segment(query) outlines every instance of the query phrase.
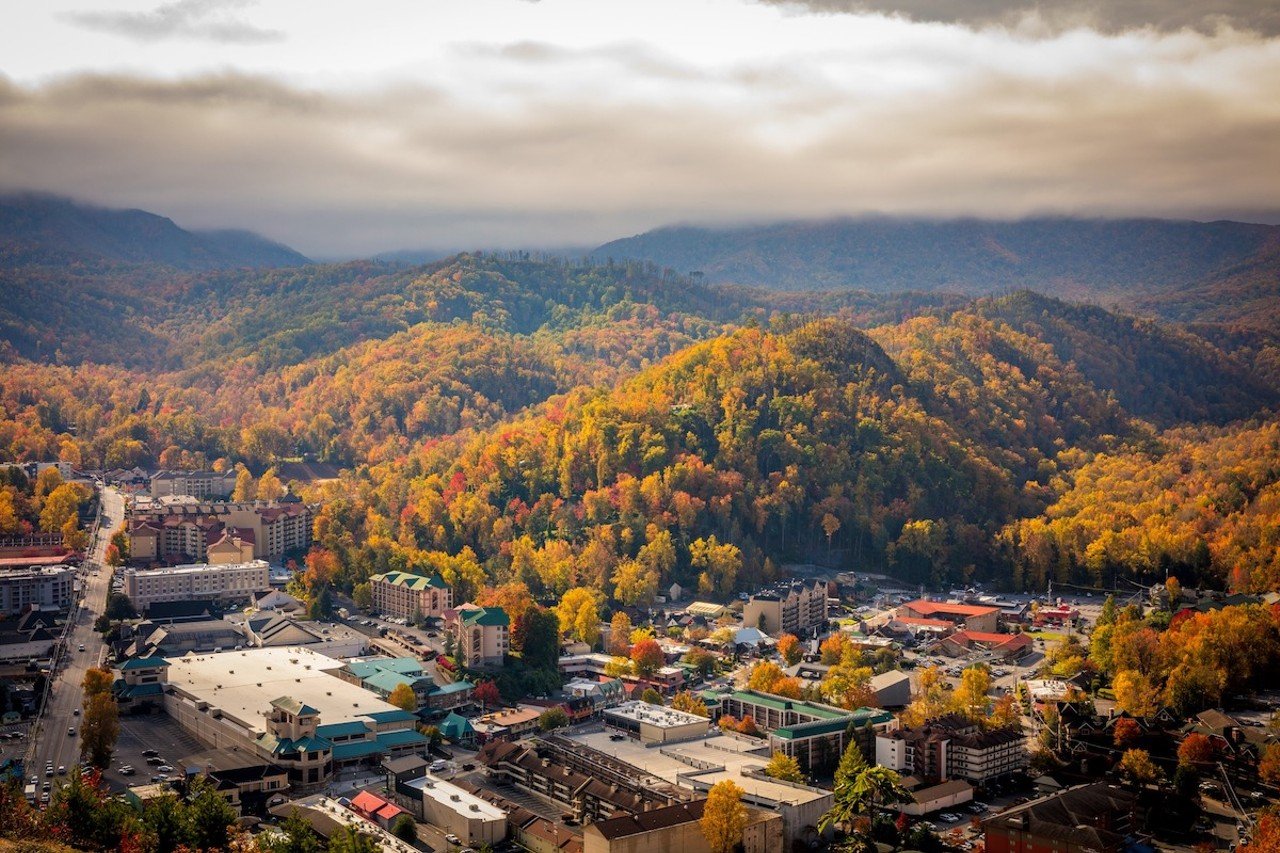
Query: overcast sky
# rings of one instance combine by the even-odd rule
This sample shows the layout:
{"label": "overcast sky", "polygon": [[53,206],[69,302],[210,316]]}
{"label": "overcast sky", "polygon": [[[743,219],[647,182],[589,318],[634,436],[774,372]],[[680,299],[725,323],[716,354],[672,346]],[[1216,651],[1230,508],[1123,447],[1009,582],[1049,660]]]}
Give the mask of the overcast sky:
{"label": "overcast sky", "polygon": [[1037,7],[1010,0],[368,0],[357,3],[307,0],[44,0],[5,6],[0,13],[0,189],[36,189],[161,213],[188,227],[248,227],[320,258],[411,248],[590,245],[676,221],[728,222],[865,213],[1014,217],[1034,213],[1219,217],[1276,222],[1280,195],[1280,4],[1265,0],[1095,2],[1052,0]]}

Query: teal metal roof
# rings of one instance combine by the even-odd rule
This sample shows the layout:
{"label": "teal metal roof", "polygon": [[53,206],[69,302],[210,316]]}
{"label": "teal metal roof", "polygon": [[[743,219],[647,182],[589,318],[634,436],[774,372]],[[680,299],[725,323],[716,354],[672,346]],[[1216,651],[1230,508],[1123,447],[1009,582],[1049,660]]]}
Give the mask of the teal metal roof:
{"label": "teal metal roof", "polygon": [[500,607],[490,607],[473,610],[462,611],[461,617],[464,624],[469,625],[494,626],[509,626],[510,620],[504,609]]}
{"label": "teal metal roof", "polygon": [[385,711],[369,713],[362,715],[378,723],[409,722],[418,723],[418,718],[416,714],[398,709]]}
{"label": "teal metal roof", "polygon": [[363,679],[365,687],[388,694],[401,684],[407,684],[411,687],[417,682],[426,678],[425,676],[412,676],[388,671],[375,673]]}
{"label": "teal metal roof", "polygon": [[467,691],[473,689],[474,685],[468,681],[463,680],[439,686],[431,692],[431,695],[449,694]]}
{"label": "teal metal roof", "polygon": [[781,711],[792,711],[821,719],[834,719],[848,717],[851,713],[805,701],[791,700],[781,697],[752,690],[732,692],[731,697],[739,702],[766,707]]}
{"label": "teal metal roof", "polygon": [[474,734],[474,730],[469,720],[456,713],[451,712],[442,722],[439,727],[441,734],[445,737],[456,741],[469,734]]}
{"label": "teal metal roof", "polygon": [[424,576],[406,572],[393,571],[383,574],[371,576],[370,581],[382,581],[396,585],[419,590],[433,587],[446,590],[448,586],[439,575]]}
{"label": "teal metal roof", "polygon": [[167,660],[160,656],[153,656],[144,658],[134,658],[127,661],[120,666],[120,671],[128,671],[140,669],[154,668],[169,665]]}
{"label": "teal metal roof", "polygon": [[391,672],[409,675],[415,675],[423,673],[423,665],[421,661],[412,657],[396,658],[351,662],[346,665],[346,670],[358,678],[364,679],[380,672]]}
{"label": "teal metal roof", "polygon": [[164,689],[163,685],[156,683],[125,686],[121,692],[122,698],[132,699],[162,695]]}
{"label": "teal metal roof", "polygon": [[369,740],[367,741],[359,741],[337,744],[333,747],[332,756],[335,761],[340,761],[366,757],[378,753],[381,749],[376,741]]}
{"label": "teal metal roof", "polygon": [[397,748],[409,745],[420,745],[424,747],[429,744],[429,739],[415,730],[407,729],[380,733],[376,737],[377,744],[383,748]]}
{"label": "teal metal roof", "polygon": [[360,721],[351,721],[347,722],[317,726],[317,735],[328,738],[367,734],[370,730],[366,724]]}

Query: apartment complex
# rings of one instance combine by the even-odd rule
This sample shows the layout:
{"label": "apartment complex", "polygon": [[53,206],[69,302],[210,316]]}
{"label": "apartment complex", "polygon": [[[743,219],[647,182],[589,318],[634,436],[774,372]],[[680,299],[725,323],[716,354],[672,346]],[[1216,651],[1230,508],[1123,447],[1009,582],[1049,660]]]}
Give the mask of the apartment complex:
{"label": "apartment complex", "polygon": [[510,618],[501,607],[482,608],[470,605],[453,612],[453,619],[449,626],[453,632],[458,653],[468,666],[487,667],[502,666],[509,647]]}
{"label": "apartment complex", "polygon": [[60,610],[69,607],[74,597],[76,569],[64,566],[50,566],[0,570],[0,614],[7,616],[18,615],[30,608],[42,609],[51,608]]}
{"label": "apartment complex", "polygon": [[310,507],[296,501],[264,502],[190,501],[151,501],[130,511],[125,524],[130,543],[131,559],[139,563],[213,562],[209,554],[212,545],[217,559],[231,559],[231,552],[241,556],[250,545],[254,559],[275,558],[287,553],[308,550],[311,540],[312,514]]}
{"label": "apartment complex", "polygon": [[1019,728],[985,731],[965,717],[952,714],[933,720],[919,728],[881,732],[876,734],[875,755],[876,763],[903,774],[909,774],[926,782],[935,783],[951,779],[960,779],[978,783],[1023,770],[1028,766],[1026,740]]}
{"label": "apartment complex", "polygon": [[159,602],[202,600],[235,601],[252,598],[270,589],[268,564],[263,560],[254,560],[249,562],[220,565],[196,564],[146,570],[128,569],[124,571],[124,590],[136,608],[142,611]]}
{"label": "apartment complex", "polygon": [[828,588],[826,582],[821,580],[812,582],[796,581],[780,583],[760,591],[751,596],[744,608],[743,615],[743,626],[756,628],[774,637],[787,633],[802,636],[826,623],[828,616],[827,606]]}
{"label": "apartment complex", "polygon": [[174,496],[189,496],[199,498],[225,498],[231,496],[235,488],[237,472],[233,470],[221,473],[209,470],[195,471],[174,471],[162,470],[150,477],[150,492],[153,497]]}
{"label": "apartment complex", "polygon": [[928,620],[932,623],[948,623],[956,628],[963,629],[981,634],[995,634],[998,630],[998,623],[1001,612],[1000,607],[927,601],[923,599],[903,604],[899,607],[896,616],[906,620]]}
{"label": "apartment complex", "polygon": [[453,606],[452,589],[437,575],[426,576],[403,572],[390,572],[371,576],[370,581],[374,609],[386,615],[408,618],[420,617],[440,617]]}

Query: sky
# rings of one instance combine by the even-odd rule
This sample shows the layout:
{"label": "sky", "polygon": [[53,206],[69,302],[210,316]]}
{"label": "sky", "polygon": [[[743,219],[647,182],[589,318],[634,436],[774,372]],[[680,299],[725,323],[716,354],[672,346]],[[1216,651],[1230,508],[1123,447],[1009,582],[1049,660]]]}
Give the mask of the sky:
{"label": "sky", "polygon": [[1269,0],[1046,0],[1038,5],[1010,0],[328,0],[46,0],[0,5],[0,190],[37,190],[168,215],[184,227],[249,227],[320,259],[395,250],[587,246],[679,221],[718,224],[860,214],[1010,218],[1042,214],[1280,220],[1280,5]]}

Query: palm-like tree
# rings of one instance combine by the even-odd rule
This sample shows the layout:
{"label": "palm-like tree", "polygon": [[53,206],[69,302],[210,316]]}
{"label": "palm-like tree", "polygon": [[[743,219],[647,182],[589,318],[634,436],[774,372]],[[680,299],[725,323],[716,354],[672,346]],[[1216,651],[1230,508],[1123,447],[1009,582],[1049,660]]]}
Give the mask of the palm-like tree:
{"label": "palm-like tree", "polygon": [[851,827],[854,818],[864,813],[874,819],[876,809],[881,806],[911,801],[911,795],[902,787],[899,775],[890,769],[878,766],[867,766],[858,771],[851,781],[837,786],[832,807],[820,820],[818,828],[823,832],[832,827]]}

